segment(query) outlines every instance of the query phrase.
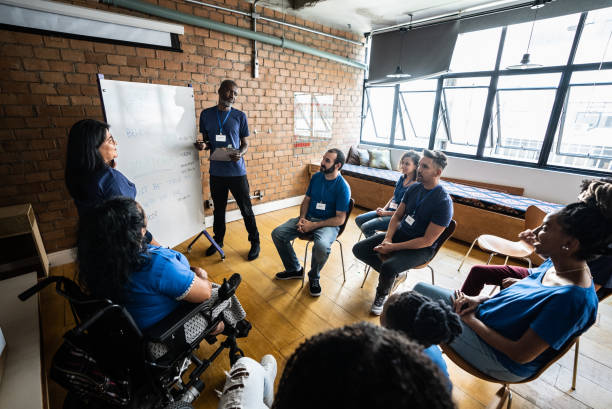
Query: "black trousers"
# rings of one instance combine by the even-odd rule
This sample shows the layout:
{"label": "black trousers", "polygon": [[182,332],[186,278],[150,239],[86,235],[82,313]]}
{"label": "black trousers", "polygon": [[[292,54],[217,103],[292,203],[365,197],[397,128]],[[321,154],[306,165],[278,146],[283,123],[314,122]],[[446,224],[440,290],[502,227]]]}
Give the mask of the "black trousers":
{"label": "black trousers", "polygon": [[223,244],[226,229],[225,222],[225,215],[228,197],[228,191],[230,191],[236,201],[242,215],[248,235],[248,240],[253,243],[259,241],[259,235],[250,199],[250,187],[246,176],[237,176],[223,177],[210,175],[210,189],[214,207],[214,218],[213,229],[215,241],[220,244]]}

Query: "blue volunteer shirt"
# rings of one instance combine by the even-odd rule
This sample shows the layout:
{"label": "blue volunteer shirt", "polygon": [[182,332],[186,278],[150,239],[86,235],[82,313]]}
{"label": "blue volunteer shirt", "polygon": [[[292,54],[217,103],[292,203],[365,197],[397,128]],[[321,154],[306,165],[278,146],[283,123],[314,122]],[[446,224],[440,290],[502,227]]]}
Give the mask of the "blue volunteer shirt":
{"label": "blue volunteer shirt", "polygon": [[108,166],[97,172],[91,174],[90,178],[84,180],[81,188],[84,195],[78,199],[74,197],[74,201],[80,217],[94,207],[113,197],[123,196],[135,199],[137,191],[135,185],[130,181],[119,171]]}
{"label": "blue volunteer shirt", "polygon": [[[229,111],[221,111],[215,106],[202,111],[200,116],[199,125],[200,132],[209,138],[211,149],[211,154],[217,148],[231,146],[236,149],[240,149],[240,139],[249,136],[248,124],[246,115],[241,111],[233,108]],[[235,162],[231,161],[210,161],[210,175],[217,176],[242,176],[246,175],[246,168],[243,156],[239,161]],[[225,141],[218,137],[219,134],[225,135]]]}
{"label": "blue volunteer shirt", "polygon": [[497,350],[493,349],[502,365],[517,375],[527,377],[532,375],[549,361],[568,340],[581,334],[595,322],[598,305],[598,300],[592,283],[588,289],[574,285],[546,286],[541,283],[546,273],[552,266],[552,261],[549,259],[537,268],[533,269],[530,275],[511,286],[501,291],[495,296],[480,305],[477,310],[477,317],[485,324],[505,337],[514,341],[518,340],[530,328],[551,347],[531,362],[521,365]]}
{"label": "blue volunteer shirt", "polygon": [[403,185],[405,180],[406,180],[406,176],[402,175],[398,180],[395,187],[392,202],[395,203],[395,208],[388,207],[388,208],[384,210],[394,210],[398,207],[402,200],[406,191],[407,191],[410,186],[405,186]]}
{"label": "blue volunteer shirt", "polygon": [[438,366],[445,376],[448,386],[449,391],[452,391],[452,383],[451,383],[446,363],[443,358],[441,350],[439,346],[435,345],[431,345],[431,346],[427,348],[422,352],[426,355]]}
{"label": "blue volunteer shirt", "polygon": [[125,306],[141,329],[148,328],[168,315],[180,304],[180,300],[186,295],[194,280],[195,276],[194,272],[190,270],[188,261],[182,254],[170,249],[157,246],[148,245],[150,260],[140,271],[134,272],[130,275],[128,284],[126,285]]}
{"label": "blue volunteer shirt", "polygon": [[[349,185],[340,174],[333,180],[327,180],[322,172],[318,172],[312,176],[306,195],[311,198],[307,214],[307,218],[315,218],[320,220],[324,220],[336,216],[336,211],[347,212],[351,194]],[[320,209],[317,209],[317,204],[319,204]],[[324,204],[325,209],[322,208]]]}
{"label": "blue volunteer shirt", "polygon": [[[453,215],[452,199],[440,184],[431,190],[425,189],[422,183],[413,183],[407,189],[402,201],[405,205],[405,211],[398,229],[393,238],[393,242],[401,242],[424,236],[426,230],[430,222],[440,226],[446,227],[449,225]],[[411,225],[406,219],[409,215],[413,220]],[[436,241],[431,247],[435,247]]]}

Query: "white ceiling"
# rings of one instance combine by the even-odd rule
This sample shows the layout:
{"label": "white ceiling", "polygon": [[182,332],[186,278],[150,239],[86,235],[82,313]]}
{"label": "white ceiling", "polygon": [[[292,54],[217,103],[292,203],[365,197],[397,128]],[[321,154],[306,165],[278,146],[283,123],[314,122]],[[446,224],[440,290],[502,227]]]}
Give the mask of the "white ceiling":
{"label": "white ceiling", "polygon": [[[330,27],[362,34],[373,30],[410,22],[409,14],[413,14],[413,20],[417,20],[454,12],[463,11],[469,8],[483,6],[482,10],[519,4],[525,4],[527,0],[372,0],[259,0],[257,5],[294,15],[307,20],[314,21]],[[307,5],[296,10],[292,9],[291,3],[305,4]]]}

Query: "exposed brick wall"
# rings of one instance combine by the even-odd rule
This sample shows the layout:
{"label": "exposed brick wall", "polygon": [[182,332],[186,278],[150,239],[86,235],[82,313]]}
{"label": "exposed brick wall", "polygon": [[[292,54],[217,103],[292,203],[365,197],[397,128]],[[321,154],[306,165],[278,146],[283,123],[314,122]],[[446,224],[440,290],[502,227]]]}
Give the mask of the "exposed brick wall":
{"label": "exposed brick wall", "polygon": [[[85,117],[103,119],[95,75],[102,72],[106,79],[185,86],[191,83],[195,91],[196,115],[203,109],[216,104],[218,84],[227,77],[236,80],[242,90],[235,107],[246,112],[251,130],[250,147],[246,157],[251,190],[264,189],[264,202],[303,194],[307,184],[306,164],[312,160],[318,160],[327,147],[336,146],[344,148],[358,141],[363,71],[321,58],[265,44],[258,43],[259,79],[251,78],[252,40],[185,25],[185,35],[180,37],[183,53],[172,52],[0,30],[0,206],[29,202],[33,205],[46,249],[51,252],[74,246],[77,214],[64,183],[65,152],[68,130],[73,123]],[[294,92],[332,94],[334,98],[333,139],[313,143],[309,148],[294,148],[293,117]],[[258,31],[292,40],[359,61],[363,60],[364,48],[266,22],[258,24]],[[160,6],[249,29],[252,22],[245,17],[174,0],[158,0]],[[344,37],[352,35],[270,10],[258,8],[260,14]],[[91,1],[66,1],[74,4],[155,19],[149,16],[99,4]],[[216,2],[227,7],[249,11],[250,3],[227,0]],[[208,199],[208,160],[202,159],[203,196]]]}

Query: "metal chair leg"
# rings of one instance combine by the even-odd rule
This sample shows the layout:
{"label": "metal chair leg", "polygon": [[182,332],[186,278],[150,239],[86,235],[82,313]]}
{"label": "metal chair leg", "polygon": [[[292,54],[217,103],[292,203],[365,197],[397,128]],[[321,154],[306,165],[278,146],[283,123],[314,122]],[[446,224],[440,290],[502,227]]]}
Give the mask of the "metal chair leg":
{"label": "metal chair leg", "polygon": [[474,239],[470,247],[467,252],[464,256],[457,270],[459,272],[464,263],[467,258],[472,250],[478,239],[478,237],[475,239]]}
{"label": "metal chair leg", "polygon": [[497,253],[491,253],[489,258],[486,264],[489,265],[492,259]]}
{"label": "metal chair leg", "polygon": [[432,285],[435,285],[434,276],[434,271],[432,267],[428,264],[427,267],[430,269],[431,273]]}
{"label": "metal chair leg", "polygon": [[307,273],[306,265],[307,259],[308,246],[310,245],[311,241],[308,241],[305,247],[304,260],[303,264],[304,272],[302,278],[302,284],[300,288],[303,288],[305,284],[305,277]]}
{"label": "metal chair leg", "polygon": [[361,287],[362,289],[364,285],[368,276],[370,270],[370,266],[368,265],[366,265],[366,267],[364,271],[365,275],[364,279],[362,283]]}
{"label": "metal chair leg", "polygon": [[510,386],[506,386],[508,389],[508,395],[507,399],[508,399],[507,409],[511,409],[512,400],[513,394],[512,396],[512,392],[509,387]]}
{"label": "metal chair leg", "polygon": [[342,243],[338,240],[337,239],[335,240],[340,246],[341,258],[343,274],[343,282],[346,282],[345,268],[343,256],[343,250]]}
{"label": "metal chair leg", "polygon": [[508,265],[507,264],[509,257],[510,256],[506,256],[504,263],[504,265]]}
{"label": "metal chair leg", "polygon": [[528,265],[531,270],[532,267],[532,263],[530,258],[528,257],[524,257],[523,259],[528,262]]}
{"label": "metal chair leg", "polygon": [[576,383],[578,366],[579,350],[579,342],[580,338],[578,336],[576,339],[575,345],[575,349],[574,362],[573,369],[572,384],[571,388],[572,390],[576,390]]}

